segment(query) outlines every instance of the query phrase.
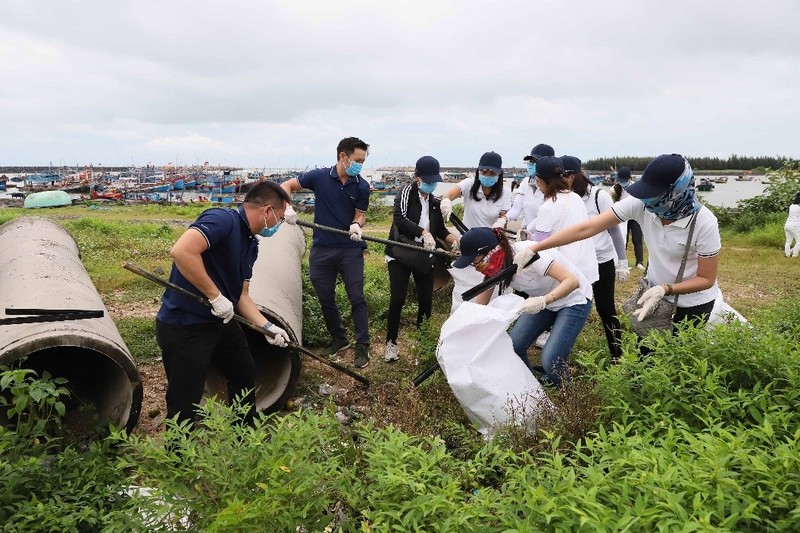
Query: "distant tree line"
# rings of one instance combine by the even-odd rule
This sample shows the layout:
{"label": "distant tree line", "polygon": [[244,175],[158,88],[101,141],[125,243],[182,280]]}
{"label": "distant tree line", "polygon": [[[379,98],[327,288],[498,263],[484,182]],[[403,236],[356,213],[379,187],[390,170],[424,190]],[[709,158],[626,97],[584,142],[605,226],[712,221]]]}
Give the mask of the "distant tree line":
{"label": "distant tree line", "polygon": [[[776,170],[782,167],[790,159],[782,156],[739,156],[734,154],[727,158],[711,157],[697,157],[687,156],[694,170],[705,170],[709,171],[724,170],[740,170],[769,169]],[[590,160],[583,162],[583,167],[589,170],[602,171],[607,171],[626,166],[635,172],[641,172],[654,157],[624,156],[604,157]]]}

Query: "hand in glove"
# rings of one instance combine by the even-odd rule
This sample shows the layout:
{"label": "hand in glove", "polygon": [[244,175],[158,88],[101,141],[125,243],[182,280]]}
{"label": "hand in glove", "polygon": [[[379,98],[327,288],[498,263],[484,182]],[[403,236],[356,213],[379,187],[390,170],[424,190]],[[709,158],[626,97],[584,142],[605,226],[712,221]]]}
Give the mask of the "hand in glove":
{"label": "hand in glove", "polygon": [[642,296],[638,299],[637,304],[643,306],[634,312],[634,314],[640,322],[653,311],[659,300],[665,296],[665,290],[663,285],[657,285],[650,288],[642,294]]}
{"label": "hand in glove", "polygon": [[298,217],[295,211],[292,206],[287,206],[284,213],[284,221],[289,224],[294,225],[297,223]]}
{"label": "hand in glove", "polygon": [[457,237],[451,244],[451,251],[456,254],[460,254],[460,241]]}
{"label": "hand in glove", "polygon": [[630,272],[630,268],[628,264],[627,260],[618,260],[616,267],[616,280],[621,283],[626,281]]}
{"label": "hand in glove", "polygon": [[223,319],[223,323],[227,323],[234,317],[234,307],[231,301],[220,293],[216,298],[210,301],[212,308],[212,314],[215,316]]}
{"label": "hand in glove", "polygon": [[493,223],[492,228],[505,228],[507,223],[507,218],[505,217],[500,217]]}
{"label": "hand in glove", "polygon": [[268,343],[283,348],[285,348],[290,340],[286,331],[278,326],[274,324],[267,322],[263,328],[266,332],[265,336]]}
{"label": "hand in glove", "polygon": [[436,243],[434,237],[429,233],[427,232],[422,235],[423,247],[428,250],[432,250],[436,248]]}
{"label": "hand in glove", "polygon": [[518,308],[516,312],[521,313],[535,314],[546,308],[547,304],[545,296],[535,296],[527,298],[522,303]]}
{"label": "hand in glove", "polygon": [[528,240],[528,233],[527,231],[524,227],[519,229],[516,235],[516,241],[519,242],[523,241]]}
{"label": "hand in glove", "polygon": [[353,222],[349,228],[350,238],[352,240],[358,242],[362,241],[362,230],[361,226],[357,223]]}
{"label": "hand in glove", "polygon": [[523,269],[534,256],[534,252],[532,252],[529,248],[525,248],[516,254],[513,259],[514,264],[517,265],[517,273],[521,272]]}
{"label": "hand in glove", "polygon": [[442,197],[440,204],[440,208],[443,218],[445,222],[449,221],[450,216],[452,213],[452,201],[446,197]]}

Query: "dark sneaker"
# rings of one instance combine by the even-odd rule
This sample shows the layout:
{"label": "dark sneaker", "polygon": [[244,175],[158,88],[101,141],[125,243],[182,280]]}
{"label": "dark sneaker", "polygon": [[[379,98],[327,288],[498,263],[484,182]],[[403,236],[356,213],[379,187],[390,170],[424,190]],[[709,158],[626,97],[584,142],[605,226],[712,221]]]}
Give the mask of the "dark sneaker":
{"label": "dark sneaker", "polygon": [[351,346],[347,339],[343,338],[334,338],[332,342],[325,350],[325,355],[331,358],[335,357],[339,352]]}
{"label": "dark sneaker", "polygon": [[363,368],[367,366],[369,362],[369,346],[365,344],[356,344],[355,350],[354,365],[357,368]]}

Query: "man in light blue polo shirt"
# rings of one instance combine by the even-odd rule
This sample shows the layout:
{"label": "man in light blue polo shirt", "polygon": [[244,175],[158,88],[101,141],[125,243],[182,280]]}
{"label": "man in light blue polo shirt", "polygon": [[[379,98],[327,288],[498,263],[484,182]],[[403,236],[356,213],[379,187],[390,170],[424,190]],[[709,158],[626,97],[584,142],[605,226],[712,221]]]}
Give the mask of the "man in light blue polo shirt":
{"label": "man in light blue polo shirt", "polygon": [[364,294],[364,251],[367,245],[361,240],[362,229],[365,223],[370,194],[369,185],[359,174],[368,152],[368,144],[354,136],[341,140],[337,147],[337,162],[335,166],[312,170],[296,178],[285,181],[281,186],[290,194],[302,188],[315,191],[314,223],[347,231],[350,237],[314,228],[312,247],[309,258],[309,275],[320,302],[327,329],[333,340],[325,352],[332,356],[350,345],[335,298],[336,276],[341,275],[351,305],[356,345],[354,363],[357,368],[364,368],[369,363],[369,330],[367,306]]}

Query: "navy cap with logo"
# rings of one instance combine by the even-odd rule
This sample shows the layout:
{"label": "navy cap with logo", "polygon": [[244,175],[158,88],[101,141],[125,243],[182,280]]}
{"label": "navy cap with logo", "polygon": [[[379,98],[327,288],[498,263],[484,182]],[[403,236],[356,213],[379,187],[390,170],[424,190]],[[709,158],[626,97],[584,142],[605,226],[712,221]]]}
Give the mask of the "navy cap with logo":
{"label": "navy cap with logo", "polygon": [[560,157],[563,167],[564,173],[567,175],[573,174],[581,172],[581,167],[582,163],[580,159],[573,156],[564,155]]}
{"label": "navy cap with logo", "polygon": [[645,199],[658,197],[671,187],[684,172],[689,164],[682,155],[676,154],[665,154],[657,157],[648,164],[643,173],[641,179],[627,187],[626,190],[630,195],[640,199]]}
{"label": "navy cap with logo", "polygon": [[483,154],[480,159],[479,162],[478,170],[489,170],[498,173],[498,174],[502,172],[502,159],[500,155],[495,152],[491,151]]}
{"label": "navy cap with logo", "polygon": [[443,180],[440,174],[440,164],[438,160],[431,156],[423,156],[416,161],[415,174],[421,177],[422,181],[426,183],[431,183],[442,182]]}
{"label": "navy cap with logo", "polygon": [[618,169],[615,179],[616,183],[626,183],[630,180],[631,176],[631,170],[627,167],[622,167]]}
{"label": "navy cap with logo", "polygon": [[496,247],[499,243],[498,239],[493,230],[487,227],[479,227],[468,230],[461,238],[460,243],[461,256],[456,259],[451,265],[455,268],[464,268],[468,266],[480,255],[484,255]]}
{"label": "navy cap with logo", "polygon": [[546,144],[540,143],[533,147],[531,151],[530,155],[524,157],[523,160],[537,162],[541,157],[550,156],[554,156],[555,152],[553,148]]}
{"label": "navy cap with logo", "polygon": [[537,161],[536,172],[536,176],[545,181],[549,181],[564,177],[563,164],[560,158],[547,156],[541,158]]}

